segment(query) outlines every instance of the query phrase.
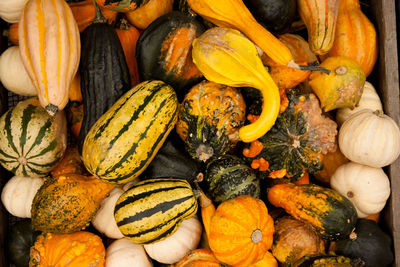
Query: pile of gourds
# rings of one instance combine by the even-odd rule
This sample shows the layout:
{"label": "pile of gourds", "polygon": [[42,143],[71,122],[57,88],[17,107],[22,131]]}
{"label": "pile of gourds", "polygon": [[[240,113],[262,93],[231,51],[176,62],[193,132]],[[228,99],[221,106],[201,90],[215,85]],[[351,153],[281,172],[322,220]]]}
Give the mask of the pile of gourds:
{"label": "pile of gourds", "polygon": [[22,99],[0,117],[0,164],[14,175],[2,189],[1,200],[8,212],[19,219],[11,228],[7,237],[7,251],[10,261],[17,266],[198,266],[387,266],[393,262],[392,239],[379,225],[379,216],[390,195],[390,181],[382,168],[393,163],[400,155],[400,131],[396,121],[384,114],[379,94],[368,79],[378,58],[377,30],[361,9],[359,0],[126,0],[3,0],[0,4],[0,16],[5,23],[10,46],[0,55],[0,81],[10,93],[20,95]]}

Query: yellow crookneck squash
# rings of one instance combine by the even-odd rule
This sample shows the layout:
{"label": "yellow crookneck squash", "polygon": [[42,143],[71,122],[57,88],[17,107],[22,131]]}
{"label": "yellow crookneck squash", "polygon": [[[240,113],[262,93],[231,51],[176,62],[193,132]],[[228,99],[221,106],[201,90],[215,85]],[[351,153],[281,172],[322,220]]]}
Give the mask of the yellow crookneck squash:
{"label": "yellow crookneck squash", "polygon": [[18,29],[20,50],[21,57],[25,67],[36,88],[41,105],[45,108],[50,115],[54,115],[65,107],[69,100],[68,96],[71,83],[78,68],[80,57],[80,39],[78,27],[71,10],[67,3],[63,0],[29,0],[26,5],[20,20]]}
{"label": "yellow crookneck squash", "polygon": [[280,100],[279,89],[265,68],[257,52],[256,46],[247,38],[238,31],[230,28],[215,27],[208,30],[199,37],[193,41],[193,48],[192,53],[193,61],[206,78],[207,80],[226,85],[236,87],[252,87],[260,90],[263,98],[263,108],[260,117],[253,123],[240,128],[239,133],[240,140],[246,142],[251,142],[264,135],[273,125],[279,113],[280,105]]}

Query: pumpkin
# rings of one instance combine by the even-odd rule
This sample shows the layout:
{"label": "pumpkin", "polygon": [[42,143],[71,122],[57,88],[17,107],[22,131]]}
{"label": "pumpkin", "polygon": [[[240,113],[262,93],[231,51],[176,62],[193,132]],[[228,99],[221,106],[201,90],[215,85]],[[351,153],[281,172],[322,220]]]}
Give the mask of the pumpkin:
{"label": "pumpkin", "polygon": [[100,207],[92,219],[91,222],[95,229],[109,238],[115,239],[119,239],[125,237],[118,228],[114,218],[114,208],[116,203],[118,199],[124,192],[121,188],[115,187],[106,198],[101,201]]}
{"label": "pumpkin", "polygon": [[226,201],[220,204],[216,210],[210,199],[201,192],[200,199],[201,212],[205,231],[206,231],[210,247],[217,259],[223,263],[236,266],[247,266],[261,260],[267,251],[272,245],[274,229],[274,223],[264,202],[247,195],[241,195]]}
{"label": "pumpkin", "polygon": [[193,158],[204,162],[214,156],[223,155],[236,145],[239,140],[238,135],[239,128],[244,124],[245,116],[245,102],[240,92],[235,88],[212,82],[204,81],[191,88],[184,98],[179,110],[176,130],[181,139],[185,142],[186,149]]}
{"label": "pumpkin", "polygon": [[32,213],[32,224],[34,229],[46,232],[59,233],[72,233],[83,229],[88,225],[98,209],[102,200],[107,196],[114,186],[102,182],[98,179],[94,177],[88,177],[72,173],[57,176],[52,179],[48,179],[42,187],[37,192],[32,202],[31,215]]}
{"label": "pumpkin", "polygon": [[76,102],[81,103],[83,99],[82,92],[81,94],[80,80],[80,76],[79,72],[77,72],[71,83],[70,89],[69,92],[69,98],[70,102]]}
{"label": "pumpkin", "polygon": [[378,110],[383,112],[382,102],[381,101],[379,96],[374,87],[370,82],[366,81],[363,88],[363,92],[361,96],[361,98],[357,106],[353,109],[349,108],[341,108],[337,109],[336,116],[336,122],[340,125],[342,125],[344,121],[350,117],[350,116],[363,109],[369,109],[373,111]]}
{"label": "pumpkin", "polygon": [[355,61],[346,57],[336,56],[338,57],[329,57],[322,62],[320,66],[328,69],[332,72],[329,75],[322,72],[313,72],[309,77],[309,84],[314,92],[318,97],[321,103],[321,106],[325,112],[335,109],[348,107],[349,108],[353,108],[358,105],[359,101],[360,101],[366,79],[365,75],[360,65]]}
{"label": "pumpkin", "polygon": [[378,224],[372,220],[362,219],[358,219],[355,229],[348,237],[335,243],[334,250],[336,254],[342,255],[353,258],[360,258],[365,262],[365,266],[367,267],[390,266],[394,259],[392,248],[392,238],[380,228]]}
{"label": "pumpkin", "polygon": [[361,9],[359,0],[340,0],[339,8],[333,45],[327,55],[330,56],[346,56],[358,62],[361,66],[366,76],[368,77],[372,70],[376,62],[378,53],[378,40],[376,30],[374,25],[362,11]]}
{"label": "pumpkin", "polygon": [[390,117],[384,114],[380,111],[374,111],[365,109],[354,114],[344,122],[339,131],[339,137],[338,141],[340,149],[345,156],[351,161],[377,168],[386,166],[394,162],[398,157],[400,153],[400,132],[397,123]]}
{"label": "pumpkin", "polygon": [[2,0],[0,4],[0,17],[4,20],[9,23],[14,23],[18,22],[25,6],[28,1],[29,0]]}
{"label": "pumpkin", "polygon": [[66,150],[62,159],[55,167],[51,172],[52,177],[56,177],[60,175],[69,174],[81,174],[83,175],[88,174],[85,168],[78,152],[78,150],[76,144],[71,144],[67,146]]}
{"label": "pumpkin", "polygon": [[194,18],[177,11],[173,11],[161,16],[152,22],[141,34],[138,41],[136,51],[139,73],[141,81],[152,80],[160,80],[172,86],[177,93],[179,101],[181,101],[189,88],[201,81],[203,75],[193,63],[192,58],[192,41],[204,32],[204,26]]}
{"label": "pumpkin", "polygon": [[314,229],[310,224],[296,219],[290,216],[285,216],[275,220],[275,231],[273,244],[271,248],[272,254],[278,261],[286,265],[290,265],[304,256],[310,254],[320,254],[325,252],[325,242]]}
{"label": "pumpkin", "polygon": [[[310,75],[312,71],[306,71],[295,69],[280,65],[276,63],[264,53],[262,56],[263,63],[268,66],[269,72],[272,78],[280,89],[288,89],[296,87],[300,83],[305,81]],[[293,55],[295,62],[304,64],[305,63],[312,65],[318,63],[318,60],[314,53],[310,50],[309,45],[300,35],[287,33],[279,36],[279,40],[287,46],[290,50]]]}
{"label": "pumpkin", "polygon": [[259,174],[263,177],[278,178],[283,178],[290,181],[295,181],[299,179],[307,172],[311,174],[322,170],[322,159],[324,154],[336,150],[336,142],[337,126],[335,122],[323,115],[318,100],[314,94],[300,94],[295,91],[290,91],[287,95],[289,102],[288,106],[284,112],[279,115],[276,122],[271,130],[257,140],[245,145],[243,152],[245,159],[253,169],[257,169]]}
{"label": "pumpkin", "polygon": [[29,266],[40,266],[81,267],[88,266],[86,267],[104,266],[105,260],[105,248],[100,237],[92,233],[83,231],[79,231],[69,234],[61,234],[43,233],[39,235],[34,245],[31,249]]}
{"label": "pumpkin", "polygon": [[245,161],[233,155],[225,155],[212,159],[214,160],[209,161],[205,169],[205,173],[203,181],[201,184],[205,190],[206,194],[210,197],[213,203],[219,204],[222,202],[240,195],[249,195],[255,198],[260,198],[260,181],[255,172],[251,167],[247,165]]}
{"label": "pumpkin", "polygon": [[[95,17],[95,6],[93,0],[82,0],[84,1],[69,2],[68,4],[78,25],[79,32],[83,32],[92,22]],[[107,22],[111,25],[115,23],[117,18],[117,12],[102,7],[101,11]]]}
{"label": "pumpkin", "polygon": [[199,244],[202,231],[202,225],[196,215],[188,219],[183,220],[181,224],[176,232],[165,239],[151,244],[145,244],[144,248],[146,252],[150,257],[158,262],[168,264],[172,264],[182,260],[185,255],[191,251],[197,248],[198,244]]}
{"label": "pumpkin", "polygon": [[205,267],[203,266],[212,267],[222,267],[222,264],[216,259],[211,250],[207,249],[200,248],[191,251],[182,259],[178,262],[176,263],[175,267]]}
{"label": "pumpkin", "polygon": [[29,266],[30,248],[33,246],[36,239],[40,232],[33,230],[30,219],[24,219],[14,223],[10,228],[7,234],[5,239],[6,243],[5,248],[9,257],[10,261],[17,267],[25,267]]}
{"label": "pumpkin", "polygon": [[297,185],[290,183],[278,184],[271,187],[268,192],[268,201],[276,207],[280,207],[295,218],[311,224],[324,239],[334,240],[346,238],[352,232],[357,220],[357,213],[353,204],[345,197],[341,195],[335,190],[313,184]]}
{"label": "pumpkin", "polygon": [[[78,68],[80,56],[80,39],[78,27],[71,10],[67,3],[62,0],[49,0],[33,1],[27,2],[19,23],[19,45],[22,61],[27,71],[37,90],[40,103],[47,111],[52,116],[65,107],[68,102],[69,89],[72,81]],[[55,32],[59,34],[54,35]]]}
{"label": "pumpkin", "polygon": [[32,177],[28,177],[14,176],[6,183],[2,190],[1,196],[1,200],[6,210],[14,216],[22,218],[31,218],[31,206],[33,199],[35,195],[39,189],[43,184],[45,180],[44,178]]}
{"label": "pumpkin", "polygon": [[278,263],[276,259],[271,252],[267,251],[264,256],[261,260],[256,262],[256,263],[250,265],[249,267],[278,267]]}
{"label": "pumpkin", "polygon": [[173,0],[149,0],[147,3],[133,10],[126,12],[125,15],[128,21],[134,26],[139,29],[143,30],[147,28],[153,21],[159,17],[172,11],[173,7]]}
{"label": "pumpkin", "polygon": [[264,135],[273,125],[279,113],[280,105],[280,97],[278,88],[264,67],[260,58],[259,58],[256,46],[248,39],[242,35],[239,31],[227,28],[215,27],[208,30],[199,37],[193,41],[193,49],[192,53],[193,61],[208,81],[235,87],[252,87],[261,91],[263,99],[263,108],[259,118],[255,122],[240,128],[239,133],[240,140],[246,142],[250,142]]}
{"label": "pumpkin", "polygon": [[322,55],[327,53],[332,47],[335,36],[336,23],[338,14],[340,0],[315,1],[311,0],[298,0],[298,12],[302,20],[305,24],[307,28],[308,34],[308,42],[310,45],[311,51],[318,55]]}
{"label": "pumpkin", "polygon": [[0,59],[0,80],[6,89],[16,94],[26,96],[33,96],[37,95],[36,89],[29,76],[22,62],[18,46],[10,46],[1,54]]}
{"label": "pumpkin", "polygon": [[338,147],[335,151],[327,152],[329,153],[325,154],[322,160],[323,168],[319,171],[313,174],[316,180],[324,184],[325,185],[329,185],[331,177],[337,169],[337,168],[346,163],[350,161],[343,155],[343,154]]}
{"label": "pumpkin", "polygon": [[121,19],[118,24],[117,29],[116,27],[116,32],[121,43],[124,53],[127,65],[129,70],[131,83],[131,87],[137,85],[139,82],[139,76],[137,63],[136,56],[136,46],[138,39],[140,35],[139,31],[134,27],[129,24],[125,19]]}
{"label": "pumpkin", "polygon": [[152,267],[153,263],[152,262],[146,253],[142,245],[133,242],[125,238],[121,238],[114,241],[107,247],[106,252],[106,258],[105,265],[108,267]]}
{"label": "pumpkin", "polygon": [[8,34],[8,38],[11,43],[15,45],[18,45],[19,41],[18,34],[18,23],[14,23],[10,25]]}
{"label": "pumpkin", "polygon": [[389,179],[385,173],[381,168],[375,168],[353,162],[349,162],[339,167],[332,176],[330,182],[331,187],[349,199],[354,205],[357,211],[358,217],[361,218],[380,212],[384,207],[390,195],[390,184]]}
{"label": "pumpkin", "polygon": [[18,102],[17,105],[9,109],[0,119],[0,162],[4,168],[11,171],[17,176],[40,177],[47,176],[49,172],[53,169],[63,156],[67,145],[67,125],[64,111],[59,113],[55,116],[50,116],[45,109],[41,107],[38,99],[34,97]]}

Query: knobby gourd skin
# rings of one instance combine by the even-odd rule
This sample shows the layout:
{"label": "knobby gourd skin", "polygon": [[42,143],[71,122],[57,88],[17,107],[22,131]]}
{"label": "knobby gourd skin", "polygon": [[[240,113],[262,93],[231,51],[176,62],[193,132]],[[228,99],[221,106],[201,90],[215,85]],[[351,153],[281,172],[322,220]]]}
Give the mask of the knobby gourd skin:
{"label": "knobby gourd skin", "polygon": [[126,12],[134,10],[144,5],[150,1],[151,0],[96,0],[98,5],[101,7],[112,10],[112,11],[125,13]]}
{"label": "knobby gourd skin", "polygon": [[260,117],[254,122],[239,129],[239,137],[242,142],[251,142],[264,135],[274,124],[279,112],[280,106],[280,99],[279,90],[275,83],[264,67],[262,62],[258,55],[255,45],[238,31],[233,29],[217,27],[208,30],[198,38],[193,41],[193,49],[192,53],[193,61],[206,78],[207,80],[230,86],[239,87],[252,87],[260,90],[263,98],[263,108]]}

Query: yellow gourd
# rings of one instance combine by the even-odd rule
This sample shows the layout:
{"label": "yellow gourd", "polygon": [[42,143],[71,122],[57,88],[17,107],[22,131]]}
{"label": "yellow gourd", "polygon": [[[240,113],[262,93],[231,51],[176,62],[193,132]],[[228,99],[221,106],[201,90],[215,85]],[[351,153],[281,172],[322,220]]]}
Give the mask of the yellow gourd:
{"label": "yellow gourd", "polygon": [[192,53],[193,61],[206,78],[207,80],[230,86],[239,87],[251,87],[259,89],[262,93],[263,99],[263,108],[260,117],[254,122],[239,129],[239,138],[244,142],[250,142],[255,140],[264,135],[273,125],[279,113],[280,103],[279,89],[263,65],[261,60],[257,52],[256,46],[248,39],[238,31],[233,29],[219,27],[215,27],[208,30],[199,37],[193,41],[193,48]]}

